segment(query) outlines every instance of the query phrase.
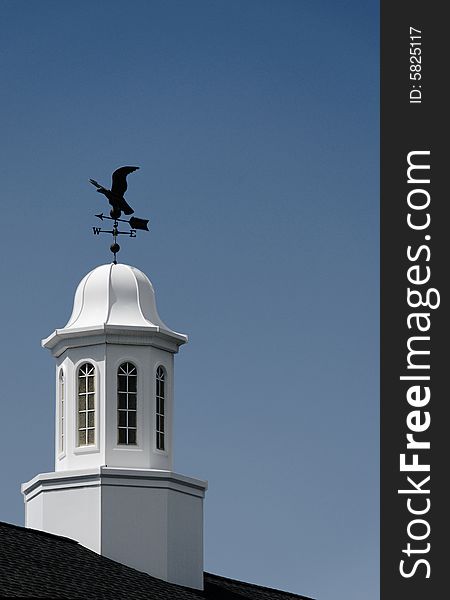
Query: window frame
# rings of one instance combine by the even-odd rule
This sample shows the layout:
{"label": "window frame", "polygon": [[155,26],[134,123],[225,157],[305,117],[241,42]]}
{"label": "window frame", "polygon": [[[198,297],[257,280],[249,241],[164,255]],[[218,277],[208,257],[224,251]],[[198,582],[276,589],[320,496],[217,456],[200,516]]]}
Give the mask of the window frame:
{"label": "window frame", "polygon": [[58,400],[57,409],[57,438],[58,458],[61,459],[66,455],[67,439],[67,379],[65,370],[61,365],[58,369],[57,382],[57,389],[58,391],[57,396]]}
{"label": "window frame", "polygon": [[[155,394],[154,413],[155,417],[154,426],[154,448],[157,453],[168,455],[168,429],[167,425],[168,419],[169,389],[168,370],[164,364],[160,363],[156,365],[154,377],[154,386]],[[164,386],[163,395],[158,394],[158,372],[162,369]],[[162,436],[163,443],[162,447],[159,447],[160,436]],[[163,411],[159,410],[161,407],[161,399],[163,402]],[[160,427],[161,417],[163,420],[163,428]]]}
{"label": "window frame", "polygon": [[[84,359],[76,366],[75,373],[75,416],[74,423],[75,437],[74,452],[78,454],[96,451],[98,450],[99,434],[99,424],[97,403],[99,380],[97,367],[92,361]],[[93,369],[92,373],[87,374],[87,378],[92,375],[94,380],[93,391],[90,393],[88,389],[81,393],[85,395],[86,401],[86,409],[80,411],[80,371],[85,365],[89,365]],[[79,423],[79,416],[81,411],[86,413],[86,426],[80,429],[86,430],[86,439],[88,439],[88,433],[89,429],[93,429],[94,433],[94,443],[79,444],[79,434],[80,430]],[[94,426],[90,428],[88,424],[89,420],[88,415],[90,412],[94,414]],[[89,403],[88,395],[93,394],[93,409],[88,409]]]}
{"label": "window frame", "polygon": [[[139,369],[134,360],[124,359],[116,366],[116,446],[121,449],[135,449],[139,447],[139,435],[138,433],[140,420],[139,415],[140,410],[139,395]],[[119,383],[119,376],[126,376],[126,390],[121,390]],[[120,407],[120,394],[124,394],[126,398],[126,408]],[[134,373],[130,372],[121,374],[120,371],[126,364],[128,370],[130,366],[134,369]],[[120,425],[120,419],[119,417],[121,413],[126,415],[126,426]],[[135,426],[129,425],[129,416],[134,413],[135,417]],[[129,377],[135,378],[134,390],[129,388]],[[120,431],[126,431],[126,442],[120,441]],[[129,408],[129,401],[133,394],[135,400],[134,404],[135,408]],[[129,442],[129,434],[134,430],[135,442]]]}

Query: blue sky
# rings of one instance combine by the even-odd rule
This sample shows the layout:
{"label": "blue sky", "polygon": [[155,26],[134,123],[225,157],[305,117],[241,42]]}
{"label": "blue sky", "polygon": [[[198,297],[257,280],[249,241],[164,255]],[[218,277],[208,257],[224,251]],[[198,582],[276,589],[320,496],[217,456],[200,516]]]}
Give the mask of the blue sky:
{"label": "blue sky", "polygon": [[378,239],[378,149],[378,3],[373,1],[231,0],[62,2],[43,0],[37,3],[3,1],[0,26],[2,211],[1,295],[3,408],[1,521],[24,523],[20,483],[53,468],[54,363],[50,355],[40,347],[40,340],[69,319],[75,287],[86,271],[109,260],[109,240],[92,236],[93,215],[108,207],[87,180],[91,177],[107,184],[112,170],[126,163],[141,166],[130,178],[129,199],[138,216],[150,219],[151,231],[125,243],[118,259],[143,269],[155,284],[160,315],[169,326],[191,337],[176,359],[175,468],[179,472],[210,481],[205,506],[205,568],[211,572],[329,600],[378,599]]}

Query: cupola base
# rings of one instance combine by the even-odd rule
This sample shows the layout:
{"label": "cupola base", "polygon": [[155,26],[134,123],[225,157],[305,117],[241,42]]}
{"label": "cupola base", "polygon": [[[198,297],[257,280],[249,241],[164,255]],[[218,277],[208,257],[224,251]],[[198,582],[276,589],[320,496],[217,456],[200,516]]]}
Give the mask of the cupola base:
{"label": "cupola base", "polygon": [[39,474],[30,481],[22,485],[25,505],[26,527],[40,530],[74,539],[84,546],[104,556],[169,582],[197,589],[203,589],[203,504],[207,483],[169,471],[146,469],[123,469],[104,466],[90,469]]}

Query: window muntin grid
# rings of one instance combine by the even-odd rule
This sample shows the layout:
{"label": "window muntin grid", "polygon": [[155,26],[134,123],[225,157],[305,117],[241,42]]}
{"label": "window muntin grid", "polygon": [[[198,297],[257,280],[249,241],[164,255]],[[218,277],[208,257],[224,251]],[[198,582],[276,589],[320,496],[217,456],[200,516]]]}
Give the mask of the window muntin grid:
{"label": "window muntin grid", "polygon": [[166,384],[166,373],[163,367],[159,366],[156,372],[156,449],[164,451],[165,449],[165,404],[166,392],[165,388]]}
{"label": "window muntin grid", "polygon": [[65,449],[65,438],[64,434],[65,420],[65,386],[64,373],[63,369],[60,369],[59,374],[59,452],[63,453]]}
{"label": "window muntin grid", "polygon": [[79,367],[78,374],[78,437],[77,446],[95,445],[95,367],[89,363],[84,363]]}
{"label": "window muntin grid", "polygon": [[117,376],[117,394],[118,444],[123,445],[137,445],[137,369],[131,362],[125,362],[119,366]]}

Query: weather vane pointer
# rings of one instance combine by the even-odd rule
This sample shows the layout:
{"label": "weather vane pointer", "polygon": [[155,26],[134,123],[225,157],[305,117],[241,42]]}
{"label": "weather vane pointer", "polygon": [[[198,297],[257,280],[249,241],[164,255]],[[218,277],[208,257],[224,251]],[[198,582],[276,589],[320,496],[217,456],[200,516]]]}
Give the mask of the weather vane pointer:
{"label": "weather vane pointer", "polygon": [[[135,217],[134,216],[127,220],[121,218],[122,212],[126,215],[132,215],[134,211],[125,200],[124,195],[127,189],[127,175],[139,169],[139,167],[133,166],[125,166],[117,169],[112,175],[112,183],[110,191],[101,185],[96,181],[92,179],[88,181],[97,188],[97,192],[102,193],[108,200],[111,207],[110,216],[106,216],[102,213],[94,215],[103,221],[105,219],[113,221],[112,230],[105,230],[98,227],[93,227],[94,236],[103,233],[109,233],[113,235],[114,241],[110,248],[114,256],[114,264],[118,264],[116,255],[121,250],[116,238],[120,235],[127,235],[130,237],[136,237],[136,230],[141,230],[148,231],[148,220]],[[131,228],[127,231],[119,231],[119,222],[128,223]]]}

